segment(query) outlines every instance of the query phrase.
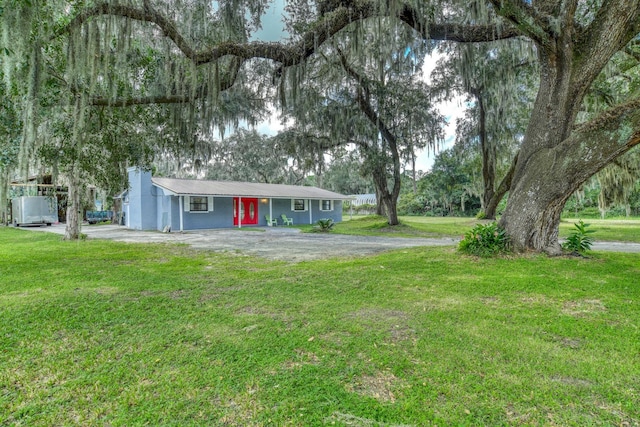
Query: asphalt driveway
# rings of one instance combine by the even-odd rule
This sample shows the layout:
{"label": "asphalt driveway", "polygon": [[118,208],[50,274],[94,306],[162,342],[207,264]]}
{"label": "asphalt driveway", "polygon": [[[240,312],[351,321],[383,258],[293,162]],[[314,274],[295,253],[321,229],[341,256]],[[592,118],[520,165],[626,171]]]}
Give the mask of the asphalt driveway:
{"label": "asphalt driveway", "polygon": [[[298,229],[282,227],[268,228],[220,229],[164,233],[153,231],[142,231],[130,230],[118,225],[101,225],[91,226],[83,225],[82,232],[92,239],[107,239],[125,242],[152,243],[180,243],[187,244],[194,248],[222,252],[238,252],[255,255],[270,259],[295,262],[334,257],[349,257],[373,254],[389,250],[421,246],[453,246],[457,244],[457,239],[447,238],[440,239],[432,238],[404,238],[365,236],[355,236],[321,233],[300,233]],[[27,230],[64,234],[65,224],[57,224],[49,227],[28,227]]]}

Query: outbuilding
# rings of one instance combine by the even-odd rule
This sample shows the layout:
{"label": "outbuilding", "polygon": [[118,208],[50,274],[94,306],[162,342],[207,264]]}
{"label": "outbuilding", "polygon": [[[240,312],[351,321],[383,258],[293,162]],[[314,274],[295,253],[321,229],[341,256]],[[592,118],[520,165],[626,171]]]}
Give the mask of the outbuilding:
{"label": "outbuilding", "polygon": [[215,181],[153,177],[150,172],[131,167],[128,171],[130,189],[122,195],[123,203],[124,224],[129,228],[139,230],[167,230],[182,231],[200,229],[227,228],[253,226],[269,226],[268,219],[276,220],[278,225],[283,225],[282,215],[291,220],[293,224],[312,224],[321,219],[329,218],[337,222],[342,221],[342,203],[350,197],[316,187],[245,182]]}

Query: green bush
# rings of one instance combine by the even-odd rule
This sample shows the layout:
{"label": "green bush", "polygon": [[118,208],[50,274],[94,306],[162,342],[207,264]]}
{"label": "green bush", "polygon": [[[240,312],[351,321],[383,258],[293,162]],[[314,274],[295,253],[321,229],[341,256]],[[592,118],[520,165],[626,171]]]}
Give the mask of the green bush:
{"label": "green bush", "polygon": [[492,256],[509,251],[508,250],[509,239],[504,230],[498,226],[496,222],[485,224],[477,224],[474,228],[467,232],[459,244],[459,250],[464,253],[484,257]]}
{"label": "green bush", "polygon": [[314,226],[314,231],[325,232],[329,232],[333,228],[335,224],[334,220],[330,218],[325,218],[327,219],[319,219],[317,222],[315,228]]}
{"label": "green bush", "polygon": [[399,215],[423,215],[425,211],[426,202],[424,196],[415,194],[410,192],[411,193],[402,194],[399,199],[397,205],[397,210]]}
{"label": "green bush", "polygon": [[575,229],[569,236],[566,241],[562,245],[564,249],[572,252],[576,252],[582,254],[591,249],[594,239],[588,235],[595,232],[592,230],[587,230],[590,224],[585,224],[581,219],[579,222],[574,224]]}

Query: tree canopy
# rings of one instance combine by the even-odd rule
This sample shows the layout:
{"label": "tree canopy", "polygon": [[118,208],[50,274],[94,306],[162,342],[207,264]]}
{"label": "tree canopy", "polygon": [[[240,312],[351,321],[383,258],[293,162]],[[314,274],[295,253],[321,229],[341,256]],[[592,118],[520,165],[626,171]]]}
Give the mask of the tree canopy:
{"label": "tree canopy", "polygon": [[[394,60],[391,51],[368,52],[370,34],[385,34],[379,23],[390,19],[390,37],[401,33],[428,46],[433,42],[484,43],[517,38],[533,46],[538,72],[538,90],[518,151],[509,188],[509,201],[500,222],[517,250],[532,249],[559,254],[558,227],[561,210],[572,193],[611,162],[640,143],[640,98],[634,85],[624,83],[610,68],[637,73],[640,25],[640,0],[486,0],[445,2],[356,0],[295,1],[288,5],[287,39],[277,43],[250,41],[268,2],[260,0],[201,1],[115,0],[69,2],[58,0],[2,0],[2,52],[6,86],[17,88],[23,126],[22,155],[53,134],[47,125],[54,109],[62,106],[74,112],[72,135],[79,135],[95,106],[126,107],[145,105],[169,105],[175,120],[170,127],[178,146],[188,146],[213,131],[222,132],[242,119],[252,124],[275,87],[279,88],[281,106],[296,97],[297,89],[312,76],[307,65],[324,53],[335,61],[340,55],[338,42],[348,33],[349,50],[374,60]],[[464,77],[469,77],[472,67],[465,67]]]}

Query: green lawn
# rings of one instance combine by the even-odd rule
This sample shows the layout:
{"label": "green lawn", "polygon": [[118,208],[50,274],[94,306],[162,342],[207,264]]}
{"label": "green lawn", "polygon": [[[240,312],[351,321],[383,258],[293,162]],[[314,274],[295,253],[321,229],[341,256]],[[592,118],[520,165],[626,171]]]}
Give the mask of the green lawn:
{"label": "green lawn", "polygon": [[194,251],[184,246],[127,244],[101,240],[62,243],[59,236],[0,227],[0,425],[159,426],[264,426],[587,425],[638,425],[640,418],[640,268],[637,254],[596,253],[590,258],[549,258],[542,256],[478,259],[459,255],[453,248],[419,248],[360,258],[288,264],[233,253],[222,254]]}
{"label": "green lawn", "polygon": [[[355,216],[350,220],[349,214],[344,216],[345,221],[336,225],[336,232],[344,234],[364,235],[368,234],[379,235],[391,235],[401,237],[461,237],[476,224],[480,222],[487,222],[465,217],[428,217],[410,216],[400,217],[401,225],[394,227],[387,226],[385,218],[376,216]],[[590,224],[589,228],[596,232],[591,235],[595,240],[606,241],[615,241],[640,243],[640,219],[604,220],[588,219],[583,222]],[[560,226],[560,237],[565,238],[574,230],[574,223],[580,221],[577,219],[562,219]]]}
{"label": "green lawn", "polygon": [[[608,241],[615,241],[640,243],[640,219],[607,219],[603,220],[597,219],[585,219],[583,223],[590,224],[588,227],[596,232],[592,235],[595,240]],[[580,219],[563,219],[560,226],[560,236],[565,237],[574,229],[574,225]]]}
{"label": "green lawn", "polygon": [[399,217],[401,224],[393,227],[389,227],[385,217],[373,216],[354,216],[352,220],[348,215],[344,215],[344,222],[339,223],[335,226],[336,232],[343,234],[366,235],[383,235],[401,237],[460,237],[477,223],[480,222],[474,218],[450,217],[423,217],[413,216]]}

